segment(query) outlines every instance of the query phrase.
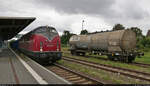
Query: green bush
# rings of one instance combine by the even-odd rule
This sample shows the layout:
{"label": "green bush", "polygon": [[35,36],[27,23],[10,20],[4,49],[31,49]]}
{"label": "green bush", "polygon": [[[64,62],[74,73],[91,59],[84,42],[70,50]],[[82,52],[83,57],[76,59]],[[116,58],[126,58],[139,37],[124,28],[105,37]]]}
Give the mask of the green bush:
{"label": "green bush", "polygon": [[67,47],[67,44],[61,44],[61,47]]}
{"label": "green bush", "polygon": [[141,50],[142,51],[146,52],[150,51],[150,37],[145,37],[141,38],[137,38],[137,48]]}

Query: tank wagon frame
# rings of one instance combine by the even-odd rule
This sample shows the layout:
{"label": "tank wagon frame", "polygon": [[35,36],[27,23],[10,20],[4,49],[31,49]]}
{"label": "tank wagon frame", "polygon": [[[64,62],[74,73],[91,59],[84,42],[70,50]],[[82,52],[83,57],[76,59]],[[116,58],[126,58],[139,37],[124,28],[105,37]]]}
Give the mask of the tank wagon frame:
{"label": "tank wagon frame", "polygon": [[136,57],[137,56],[139,57],[144,54],[143,53],[137,52],[136,47],[136,36],[134,32],[130,30],[126,29],[127,30],[121,30],[109,32],[98,33],[87,35],[75,35],[71,37],[69,41],[71,54],[74,55],[81,55],[79,54],[85,55],[87,53],[91,54],[106,55],[108,56],[108,59],[113,60],[118,60],[124,62],[132,62]]}

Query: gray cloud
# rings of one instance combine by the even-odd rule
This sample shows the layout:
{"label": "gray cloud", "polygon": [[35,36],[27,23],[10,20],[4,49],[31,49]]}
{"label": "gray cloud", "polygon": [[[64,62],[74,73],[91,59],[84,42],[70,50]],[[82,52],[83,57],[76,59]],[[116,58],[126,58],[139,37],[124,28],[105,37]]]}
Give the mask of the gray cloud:
{"label": "gray cloud", "polygon": [[[144,35],[146,32],[150,27],[148,23],[150,20],[150,7],[148,3],[149,3],[149,0],[141,0],[143,1],[135,0],[9,0],[11,1],[6,0],[2,0],[0,4],[0,16],[30,16],[37,17],[37,19],[31,26],[31,28],[41,25],[51,24],[53,26],[57,27],[60,32],[63,32],[64,29],[68,29],[71,31],[73,31],[72,27],[77,24],[73,24],[79,22],[83,19],[87,17],[90,17],[91,20],[89,21],[96,21],[95,18],[99,19],[97,21],[101,20],[108,24],[112,26],[117,23],[121,23],[121,24],[125,25],[125,27],[137,26],[141,28],[144,32]],[[51,14],[52,11],[54,11],[58,13],[58,15],[55,14]],[[31,29],[29,28],[30,29],[25,29],[27,30]],[[147,6],[144,5],[147,4]],[[80,15],[82,16],[77,16]]]}
{"label": "gray cloud", "polygon": [[141,7],[140,5],[141,1],[140,3],[139,0],[130,0],[132,1],[124,0],[118,0],[118,3],[114,5],[118,6],[116,7],[119,8],[115,11],[118,12],[118,9],[121,11],[118,15],[120,15],[120,17],[130,19],[130,20],[133,19],[137,19],[135,20],[142,19],[149,16],[149,12],[144,10],[143,4]]}
{"label": "gray cloud", "polygon": [[[133,1],[125,0],[33,0],[35,4],[36,2],[37,4],[37,5],[41,7],[46,5],[58,11],[58,12],[70,14],[86,14],[96,16],[102,16],[108,18],[125,18],[123,17],[130,19],[141,19],[145,17],[145,16],[149,16],[149,14],[148,12],[143,10],[139,5],[140,2],[137,0],[131,0]],[[113,8],[115,6],[118,8]],[[121,10],[120,12],[118,11]]]}
{"label": "gray cloud", "polygon": [[[115,2],[115,0],[33,0],[36,2],[34,3],[39,3],[39,7],[41,4],[41,6],[46,5],[53,8],[59,12],[71,14],[87,14],[102,15],[108,15],[110,14],[111,11],[112,13],[111,7]],[[107,13],[109,12],[109,14]]]}

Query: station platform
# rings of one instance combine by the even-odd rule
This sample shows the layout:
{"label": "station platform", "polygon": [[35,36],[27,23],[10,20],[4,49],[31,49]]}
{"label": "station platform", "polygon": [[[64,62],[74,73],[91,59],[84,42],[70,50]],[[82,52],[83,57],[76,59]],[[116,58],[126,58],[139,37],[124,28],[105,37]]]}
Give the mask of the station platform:
{"label": "station platform", "polygon": [[0,84],[70,84],[69,82],[58,76],[52,72],[48,70],[42,66],[35,62],[30,59],[19,57],[15,52],[8,48],[4,49],[3,49],[1,53],[0,51]]}

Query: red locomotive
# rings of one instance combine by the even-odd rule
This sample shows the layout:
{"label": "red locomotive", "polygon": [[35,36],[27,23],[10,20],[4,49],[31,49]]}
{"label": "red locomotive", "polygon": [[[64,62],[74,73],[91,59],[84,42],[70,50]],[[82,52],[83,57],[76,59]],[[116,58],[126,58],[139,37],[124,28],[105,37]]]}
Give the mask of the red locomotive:
{"label": "red locomotive", "polygon": [[41,63],[52,63],[56,62],[56,61],[61,59],[62,55],[61,49],[60,45],[61,47],[61,41],[58,33],[55,28],[47,26],[41,26],[31,31],[23,36],[19,39],[19,45],[18,47],[20,51],[29,56],[33,59]]}

